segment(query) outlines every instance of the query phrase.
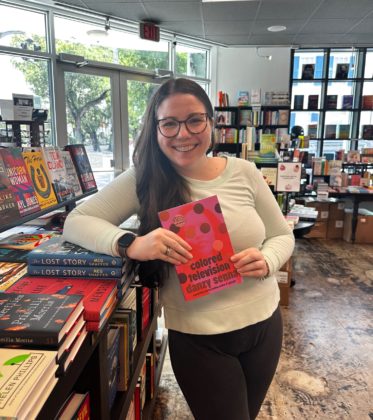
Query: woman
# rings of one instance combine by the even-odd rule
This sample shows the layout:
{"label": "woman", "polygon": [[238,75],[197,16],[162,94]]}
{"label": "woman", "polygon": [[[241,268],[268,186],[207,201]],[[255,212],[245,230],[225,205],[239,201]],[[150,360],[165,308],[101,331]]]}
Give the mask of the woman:
{"label": "woman", "polygon": [[[113,255],[122,255],[129,259],[140,262],[140,277],[148,284],[159,284],[166,326],[169,330],[169,350],[174,373],[196,420],[233,420],[254,419],[258,413],[274,374],[279,358],[282,340],[282,323],[279,308],[279,290],[273,274],[289,259],[294,246],[294,238],[270,190],[254,164],[237,158],[210,157],[206,154],[213,144],[213,108],[206,93],[196,82],[181,78],[167,81],[156,92],[149,103],[141,132],[134,151],[134,168],[129,169],[89,200],[75,209],[66,220],[64,235],[66,239],[92,250]],[[159,227],[158,211],[207,197],[212,195],[218,196],[235,253],[231,258],[237,270],[244,278],[242,283],[204,297],[188,302],[184,300],[174,266],[188,261],[193,255],[193,249],[173,232]],[[132,214],[138,214],[140,224],[138,237],[125,232],[117,227]]]}

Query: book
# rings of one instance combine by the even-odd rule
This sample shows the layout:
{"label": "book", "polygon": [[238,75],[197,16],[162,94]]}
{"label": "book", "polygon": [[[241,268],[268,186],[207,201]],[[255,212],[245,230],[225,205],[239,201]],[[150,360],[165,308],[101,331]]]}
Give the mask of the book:
{"label": "book", "polygon": [[8,288],[27,273],[27,266],[25,263],[9,262],[0,262],[0,292],[7,290]]}
{"label": "book", "polygon": [[307,80],[314,79],[315,64],[303,64],[302,67],[302,73],[301,77],[303,80]]}
{"label": "book", "polygon": [[27,250],[31,250],[39,246],[44,242],[60,234],[54,232],[41,230],[40,233],[18,233],[10,235],[0,240],[0,248],[16,249]]}
{"label": "book", "polygon": [[107,335],[107,361],[108,383],[108,390],[109,408],[111,408],[114,402],[118,387],[117,387],[119,372],[119,361],[120,329],[116,326],[110,326]]}
{"label": "book", "polygon": [[373,95],[363,95],[362,98],[362,109],[365,110],[373,110]]}
{"label": "book", "polygon": [[29,346],[42,346],[54,348],[59,345],[83,309],[83,301],[81,296],[69,296],[61,295],[12,293],[8,290],[1,294],[0,303],[0,344],[4,346],[25,344]]}
{"label": "book", "polygon": [[247,91],[239,91],[238,94],[238,98],[237,100],[238,106],[248,106],[249,104],[249,92]]}
{"label": "book", "polygon": [[69,151],[71,155],[73,163],[74,163],[80,183],[83,193],[84,193],[96,190],[97,188],[96,182],[94,176],[89,160],[84,144],[76,144],[74,145],[69,145],[65,146],[65,150]]}
{"label": "book", "polygon": [[342,98],[342,109],[352,109],[353,105],[353,95],[343,95]]}
{"label": "book", "polygon": [[22,156],[21,149],[10,147],[9,148],[0,148],[0,158],[2,160],[6,175],[9,181],[9,188],[15,197],[20,215],[25,216],[41,210],[40,208],[33,185]]}
{"label": "book", "polygon": [[341,139],[349,139],[350,137],[350,124],[340,124],[338,127],[338,138]]}
{"label": "book", "polygon": [[333,109],[337,109],[337,103],[338,95],[327,95],[326,98],[326,109],[330,110]]}
{"label": "book", "polygon": [[276,139],[276,135],[270,133],[266,134],[261,132],[260,137],[260,147],[259,151],[261,157],[276,157],[277,148]]}
{"label": "book", "polygon": [[83,193],[79,180],[74,163],[73,163],[70,152],[65,150],[61,150],[60,153],[64,162],[66,170],[67,176],[67,184],[73,189],[75,197],[77,197],[83,194]]}
{"label": "book", "polygon": [[94,252],[88,250],[80,246],[64,240],[62,236],[59,236],[51,239],[31,251],[28,255],[27,260],[29,265],[46,265],[51,266],[55,265],[59,266],[88,267],[123,267],[123,258]]}
{"label": "book", "polygon": [[23,151],[22,155],[35,190],[36,196],[40,205],[41,209],[47,208],[57,204],[58,202],[51,183],[46,166],[44,162],[41,150],[36,150],[32,151],[31,150],[27,151]]}
{"label": "book", "polygon": [[252,88],[251,91],[251,100],[250,104],[253,105],[260,105],[261,103],[261,89],[259,88]]}
{"label": "book", "polygon": [[185,300],[193,300],[238,284],[242,282],[242,278],[237,272],[230,258],[234,253],[217,195],[159,212],[159,217],[162,227],[171,230],[188,242],[192,247],[193,259],[184,264],[175,266]]}
{"label": "book", "polygon": [[46,147],[41,149],[48,173],[48,175],[52,183],[53,188],[57,198],[59,202],[63,202],[67,200],[73,199],[75,195],[72,187],[68,184],[67,180],[68,178],[66,169],[63,158],[61,156],[59,148],[55,147]]}
{"label": "book", "polygon": [[278,111],[278,122],[277,120],[278,125],[288,125],[289,119],[289,110],[287,109],[281,109],[279,110]]}
{"label": "book", "polygon": [[349,68],[349,63],[338,63],[336,66],[336,71],[335,78],[338,79],[346,79],[348,78]]}
{"label": "book", "polygon": [[294,95],[294,110],[301,110],[303,109],[304,95]]}
{"label": "book", "polygon": [[276,185],[277,177],[277,167],[261,167],[260,170],[267,184],[275,189]]}
{"label": "book", "polygon": [[0,239],[0,261],[9,262],[26,262],[28,253],[37,246],[53,237],[58,235],[58,232],[48,231],[42,231],[42,230],[37,233],[16,233],[4,238]]}
{"label": "book", "polygon": [[90,420],[90,396],[89,392],[83,393],[78,393],[74,391],[69,396],[57,414],[56,419],[61,420]]}
{"label": "book", "polygon": [[366,124],[362,126],[362,138],[368,140],[373,140],[373,124]]}
{"label": "book", "polygon": [[151,320],[151,292],[149,288],[143,287],[136,287],[136,305],[137,327],[137,338],[141,340],[144,338],[144,333]]}
{"label": "book", "polygon": [[1,409],[0,413],[2,418],[15,419],[34,419],[37,415],[56,384],[57,380],[55,373],[57,369],[56,360],[56,352],[44,350],[31,350],[8,348],[0,348],[0,362],[1,368],[0,383]]}
{"label": "book", "polygon": [[317,110],[318,108],[318,101],[319,95],[309,95],[308,98],[308,109],[311,110]]}
{"label": "book", "polygon": [[360,161],[360,152],[355,150],[351,150],[347,152],[347,158],[346,156],[347,163],[359,163]]}
{"label": "book", "polygon": [[29,263],[27,270],[29,275],[35,276],[60,277],[84,278],[115,279],[122,279],[122,268],[118,267],[76,267],[72,266],[42,265],[30,265]]}
{"label": "book", "polygon": [[6,291],[13,293],[36,293],[70,295],[83,295],[84,319],[87,321],[95,321],[99,322],[116,302],[117,294],[117,280],[109,280],[72,278],[44,277],[26,276],[19,280]]}
{"label": "book", "polygon": [[336,124],[326,124],[325,127],[325,133],[324,137],[327,139],[336,139]]}
{"label": "book", "polygon": [[0,215],[1,225],[4,226],[9,223],[13,222],[21,217],[16,198],[12,191],[10,187],[10,182],[6,173],[6,168],[0,155]]}
{"label": "book", "polygon": [[316,139],[317,137],[317,133],[318,125],[317,123],[315,124],[309,124],[308,127],[308,135],[310,139]]}

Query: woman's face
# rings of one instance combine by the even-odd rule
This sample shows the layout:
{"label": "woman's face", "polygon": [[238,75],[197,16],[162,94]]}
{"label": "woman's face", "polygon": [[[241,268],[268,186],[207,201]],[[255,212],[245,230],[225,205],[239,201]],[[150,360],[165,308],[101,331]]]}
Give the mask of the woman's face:
{"label": "woman's face", "polygon": [[[207,118],[206,128],[198,134],[194,134],[189,131],[184,123],[180,124],[180,129],[178,133],[172,137],[166,137],[157,127],[157,136],[159,147],[171,162],[177,171],[182,174],[188,175],[193,168],[197,168],[206,158],[206,153],[211,143],[211,136],[212,124],[210,119],[200,114],[205,114],[206,110],[204,104],[192,94],[173,94],[163,101],[158,108],[157,119],[162,121],[161,129],[165,134],[171,125],[175,125],[175,120],[184,121],[191,117],[189,125],[193,131],[198,131],[205,126],[202,119]],[[198,124],[201,124],[199,128]]]}

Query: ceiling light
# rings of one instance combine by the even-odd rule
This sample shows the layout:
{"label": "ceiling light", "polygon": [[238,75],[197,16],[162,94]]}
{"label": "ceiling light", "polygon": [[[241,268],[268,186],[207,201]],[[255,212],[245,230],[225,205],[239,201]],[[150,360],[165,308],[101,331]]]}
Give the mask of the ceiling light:
{"label": "ceiling light", "polygon": [[286,26],[280,25],[273,25],[275,26],[271,26],[267,28],[268,31],[273,32],[279,32],[283,31],[287,29]]}

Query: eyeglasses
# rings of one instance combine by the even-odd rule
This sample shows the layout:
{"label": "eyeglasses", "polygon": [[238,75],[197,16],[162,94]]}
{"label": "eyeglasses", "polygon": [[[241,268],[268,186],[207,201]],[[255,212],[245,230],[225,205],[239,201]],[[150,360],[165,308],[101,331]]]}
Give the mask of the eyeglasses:
{"label": "eyeglasses", "polygon": [[182,122],[184,123],[189,133],[194,134],[198,134],[203,132],[207,128],[208,114],[206,113],[200,113],[192,115],[185,120],[178,120],[172,117],[161,119],[157,121],[158,128],[160,132],[163,136],[167,138],[171,138],[177,136],[180,130]]}

